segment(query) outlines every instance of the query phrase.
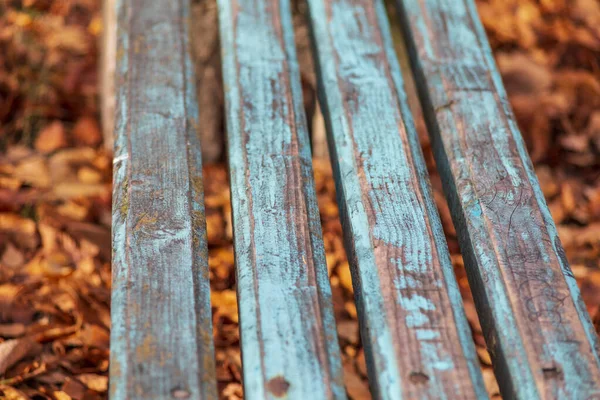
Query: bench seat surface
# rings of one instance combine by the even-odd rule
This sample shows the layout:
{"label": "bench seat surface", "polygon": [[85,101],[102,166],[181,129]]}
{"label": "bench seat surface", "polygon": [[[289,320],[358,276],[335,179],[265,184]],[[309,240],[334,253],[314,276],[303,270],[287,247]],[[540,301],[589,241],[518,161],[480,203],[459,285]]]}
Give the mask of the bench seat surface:
{"label": "bench seat surface", "polygon": [[600,370],[598,338],[585,308],[512,112],[473,0],[398,0],[401,21],[435,155],[453,217],[483,330],[502,392],[506,398],[594,398],[600,395]]}
{"label": "bench seat surface", "polygon": [[[501,390],[505,398],[594,398],[600,396],[600,346],[577,287],[509,105],[473,0],[396,0],[426,122],[460,242],[476,304]],[[382,0],[308,0],[321,98],[326,123],[347,252],[349,257],[371,389],[376,398],[486,398],[486,394],[469,330],[397,63]],[[111,399],[217,398],[197,106],[188,40],[189,3],[183,0],[165,1],[122,0],[118,2],[117,92],[113,208],[113,271],[110,390]],[[346,398],[315,190],[289,0],[218,0],[225,90],[227,131],[245,397],[250,398]]]}
{"label": "bench seat surface", "polygon": [[328,127],[329,141],[347,251],[351,266],[363,343],[367,357],[371,389],[377,398],[481,398],[486,396],[475,350],[430,185],[417,134],[409,111],[383,2],[368,0],[310,0],[309,4],[316,54],[320,101]]}
{"label": "bench seat surface", "polygon": [[219,6],[225,92],[229,163],[242,355],[244,371],[244,389],[246,398],[345,398],[339,349],[333,313],[332,302],[313,178],[311,155],[294,41],[289,0],[219,0]]}
{"label": "bench seat surface", "polygon": [[200,152],[197,130],[198,107],[195,97],[193,69],[188,54],[187,18],[189,6],[186,0],[166,1],[123,0],[118,2],[117,99],[114,166],[112,318],[110,370],[110,399],[159,399],[178,398],[217,399],[211,319],[210,294]]}

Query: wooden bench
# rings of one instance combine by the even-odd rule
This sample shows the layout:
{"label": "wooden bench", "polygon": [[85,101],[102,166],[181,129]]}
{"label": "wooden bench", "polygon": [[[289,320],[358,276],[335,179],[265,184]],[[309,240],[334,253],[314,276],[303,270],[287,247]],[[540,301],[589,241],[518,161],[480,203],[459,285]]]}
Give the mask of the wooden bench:
{"label": "wooden bench", "polygon": [[[599,342],[582,301],[512,113],[472,0],[398,0],[399,16],[437,162],[456,227],[481,323],[503,397],[525,399],[600,399]],[[308,0],[321,107],[324,111],[347,251],[350,261],[371,390],[375,398],[483,398],[487,396],[406,96],[382,0]],[[188,54],[188,1],[120,0],[118,12],[117,87],[113,223],[113,287],[110,380],[111,399],[217,399],[200,155],[193,69]],[[249,399],[276,398],[305,399],[346,398],[311,165],[311,154],[294,42],[289,0],[219,0],[219,9],[245,397]]]}

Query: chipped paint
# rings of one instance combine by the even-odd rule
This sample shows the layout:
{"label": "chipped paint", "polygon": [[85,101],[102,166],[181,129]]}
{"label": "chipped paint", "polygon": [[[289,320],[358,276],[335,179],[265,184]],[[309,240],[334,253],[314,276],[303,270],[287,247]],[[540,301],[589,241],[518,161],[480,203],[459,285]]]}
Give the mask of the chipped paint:
{"label": "chipped paint", "polygon": [[111,399],[153,399],[178,398],[217,399],[211,320],[210,295],[202,186],[200,174],[201,162],[197,133],[189,122],[197,119],[198,110],[193,84],[193,69],[188,54],[188,36],[184,15],[189,14],[189,3],[183,0],[171,1],[118,0],[117,4],[119,55],[117,70],[117,95],[114,166],[112,314],[110,376]]}
{"label": "chipped paint", "polygon": [[345,234],[345,241],[351,264],[362,337],[366,352],[371,389],[376,398],[486,398],[485,391],[469,329],[450,261],[442,229],[429,186],[426,169],[414,125],[407,104],[399,68],[394,52],[384,7],[382,1],[352,0],[308,0],[319,75],[319,95],[328,128],[328,136]]}
{"label": "chipped paint", "polygon": [[345,398],[339,350],[334,323],[330,291],[313,180],[308,135],[303,106],[298,66],[295,51],[289,0],[219,0],[219,8],[225,93],[230,177],[245,395],[249,398],[271,398],[285,395],[289,398]]}
{"label": "chipped paint", "polygon": [[511,110],[473,1],[469,0],[398,0],[406,40],[437,162],[445,187],[479,314],[503,395],[507,398],[533,399],[542,398],[592,398],[600,395],[600,368],[598,340],[567,262],[561,255],[555,228]]}

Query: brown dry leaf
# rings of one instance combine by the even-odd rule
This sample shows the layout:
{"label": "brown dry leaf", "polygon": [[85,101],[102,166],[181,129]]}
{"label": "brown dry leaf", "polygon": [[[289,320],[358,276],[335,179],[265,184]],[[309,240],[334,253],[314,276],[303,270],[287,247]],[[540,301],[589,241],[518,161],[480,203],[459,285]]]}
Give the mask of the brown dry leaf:
{"label": "brown dry leaf", "polygon": [[33,235],[36,230],[36,226],[34,221],[26,218],[21,217],[15,214],[7,213],[0,213],[0,230],[22,233],[28,235]]}
{"label": "brown dry leaf", "polygon": [[85,165],[93,164],[97,158],[97,151],[92,148],[84,147],[74,148],[64,149],[57,152],[50,157],[48,163],[53,181],[58,183],[63,182],[72,182],[77,181],[76,173],[78,167]]}
{"label": "brown dry leaf", "polygon": [[492,369],[487,368],[489,369],[485,369],[481,372],[483,373],[484,383],[488,393],[491,397],[499,396],[501,394],[500,393],[497,381]]}
{"label": "brown dry leaf", "polygon": [[89,197],[102,196],[110,193],[111,187],[104,184],[94,184],[72,183],[61,183],[54,186],[52,190],[53,195],[58,199],[65,200],[75,199]]}
{"label": "brown dry leaf", "polygon": [[25,337],[25,338],[7,340],[1,343],[0,344],[0,376],[4,375],[8,368],[9,368],[25,357],[26,357],[39,349],[38,343],[29,338]]}
{"label": "brown dry leaf", "polygon": [[366,379],[368,374],[367,369],[365,356],[364,351],[363,349],[359,349],[359,350],[355,359],[356,363],[357,372],[361,375],[362,378]]}
{"label": "brown dry leaf", "polygon": [[84,166],[77,171],[77,175],[78,179],[81,183],[88,184],[97,184],[102,182],[103,178],[99,172],[94,169],[90,167]]}
{"label": "brown dry leaf", "polygon": [[344,381],[346,389],[349,395],[352,400],[368,400],[372,398],[369,389],[368,385],[365,380],[360,377],[356,372],[354,367],[352,364],[351,359],[347,358],[343,363],[344,377]]}
{"label": "brown dry leaf", "polygon": [[8,189],[12,191],[15,191],[21,187],[22,183],[23,182],[19,179],[14,177],[4,176],[0,176],[0,188]]}
{"label": "brown dry leaf", "polygon": [[26,331],[26,326],[21,323],[8,323],[4,324],[0,324],[0,337],[7,338],[14,338],[19,337],[24,335]]}
{"label": "brown dry leaf", "polygon": [[51,181],[48,171],[48,167],[45,158],[38,156],[32,156],[20,162],[15,166],[14,177],[34,187],[44,189],[50,187]]}
{"label": "brown dry leaf", "polygon": [[67,394],[66,392],[62,391],[56,391],[52,393],[56,400],[72,400],[72,397]]}
{"label": "brown dry leaf", "polygon": [[106,376],[95,374],[89,373],[85,374],[77,375],[76,378],[84,384],[90,389],[97,392],[103,393],[108,390],[108,377]]}
{"label": "brown dry leaf", "polygon": [[52,30],[47,32],[44,39],[47,46],[51,49],[57,49],[59,48],[63,50],[72,51],[77,53],[84,54],[88,51],[89,43],[86,39],[83,31],[80,27],[63,25],[58,27],[59,29]]}
{"label": "brown dry leaf", "polygon": [[29,397],[27,396],[22,392],[12,387],[3,385],[0,385],[0,394],[2,399],[7,400],[29,400]]}
{"label": "brown dry leaf", "polygon": [[227,399],[228,400],[239,400],[243,399],[243,389],[241,384],[237,383],[230,383],[223,389],[222,394],[223,398]]}
{"label": "brown dry leaf", "polygon": [[87,346],[108,349],[109,345],[109,334],[107,330],[97,325],[93,324],[85,324],[82,330],[77,333],[77,336],[81,339],[82,343]]}
{"label": "brown dry leaf", "polygon": [[484,364],[484,365],[491,366],[492,364],[491,358],[489,353],[487,349],[483,347],[478,347],[477,346],[476,351],[479,357],[480,362]]}
{"label": "brown dry leaf", "polygon": [[344,309],[352,319],[357,319],[357,311],[355,303],[350,301],[345,303],[344,304]]}
{"label": "brown dry leaf", "polygon": [[81,145],[94,147],[98,145],[102,140],[102,136],[99,125],[95,118],[89,117],[81,117],[77,122],[73,129],[73,136],[76,142]]}
{"label": "brown dry leaf", "polygon": [[82,383],[74,379],[70,378],[66,378],[65,382],[62,387],[62,391],[66,393],[69,396],[74,399],[83,399],[87,391],[86,386]]}
{"label": "brown dry leaf", "polygon": [[81,204],[81,202],[70,200],[60,205],[56,208],[56,212],[65,217],[77,221],[81,221],[85,220],[88,216],[90,212],[90,208],[89,204]]}
{"label": "brown dry leaf", "polygon": [[211,293],[211,299],[213,304],[217,305],[218,312],[227,316],[228,318],[237,323],[238,321],[237,297],[235,291],[231,290],[223,290],[225,291]]}
{"label": "brown dry leaf", "polygon": [[355,320],[344,320],[337,322],[337,328],[338,336],[345,341],[350,343],[354,345],[357,345],[359,341],[359,333],[358,322]]}
{"label": "brown dry leaf", "polygon": [[0,213],[0,232],[4,231],[14,236],[14,242],[25,248],[30,249],[34,248],[38,245],[39,241],[37,234],[35,221],[12,213]]}
{"label": "brown dry leaf", "polygon": [[0,266],[5,266],[14,269],[19,267],[23,265],[25,261],[25,257],[22,251],[16,248],[13,244],[9,242],[6,246],[3,254],[0,259]]}
{"label": "brown dry leaf", "polygon": [[34,145],[36,150],[43,154],[47,154],[68,146],[65,129],[61,121],[54,121],[41,130],[36,139]]}
{"label": "brown dry leaf", "polygon": [[348,262],[344,262],[338,266],[337,271],[337,275],[339,279],[342,286],[343,287],[351,293],[353,293],[352,279]]}

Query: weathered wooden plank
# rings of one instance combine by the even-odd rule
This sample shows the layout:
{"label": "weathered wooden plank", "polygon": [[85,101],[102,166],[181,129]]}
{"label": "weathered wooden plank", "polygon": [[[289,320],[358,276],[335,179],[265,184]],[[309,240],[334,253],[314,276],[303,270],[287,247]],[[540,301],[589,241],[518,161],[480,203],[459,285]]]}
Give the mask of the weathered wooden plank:
{"label": "weathered wooden plank", "polygon": [[371,390],[375,397],[384,399],[447,398],[486,398],[486,393],[443,232],[431,191],[425,164],[406,98],[383,3],[378,0],[309,0],[310,13],[318,67],[320,103],[324,110],[348,255],[350,259],[363,343],[366,350]]}
{"label": "weathered wooden plank", "polygon": [[217,399],[216,392],[203,197],[200,150],[196,129],[198,112],[193,83],[193,70],[188,53],[187,21],[188,1],[136,0],[119,0],[118,5],[118,44],[116,134],[114,167],[112,320],[110,374],[111,399],[147,399],[188,398]]}
{"label": "weathered wooden plank", "polygon": [[312,172],[310,148],[295,50],[289,0],[219,0],[219,8],[226,105],[226,116],[231,189],[245,395],[249,399],[274,398],[284,396],[295,399],[324,398],[345,398],[331,298]]}
{"label": "weathered wooden plank", "polygon": [[472,0],[420,0],[416,1],[398,1],[401,17],[427,123],[431,134],[438,167],[441,173],[457,230],[480,317],[504,398],[534,399],[539,398],[597,398],[600,394],[600,369],[598,341],[576,285],[512,112],[485,35]]}

